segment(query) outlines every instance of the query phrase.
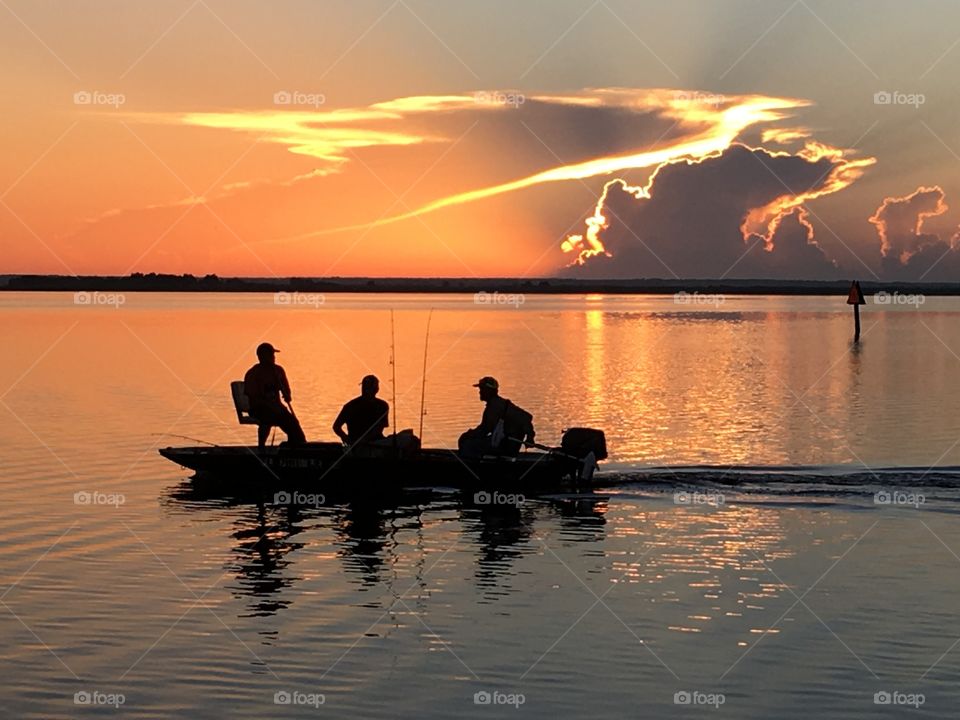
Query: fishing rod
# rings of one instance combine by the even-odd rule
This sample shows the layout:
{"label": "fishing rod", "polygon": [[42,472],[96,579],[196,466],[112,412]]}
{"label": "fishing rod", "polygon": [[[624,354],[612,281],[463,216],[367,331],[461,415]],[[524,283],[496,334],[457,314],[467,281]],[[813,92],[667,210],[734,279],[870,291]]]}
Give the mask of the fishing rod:
{"label": "fishing rod", "polygon": [[396,390],[396,356],[395,333],[394,311],[391,307],[390,315],[391,321],[391,356],[392,378],[392,397],[393,419],[393,444],[395,449],[397,444],[397,430],[396,419],[397,415]]}
{"label": "fishing rod", "polygon": [[218,444],[184,435],[169,433],[151,433],[151,436],[168,437],[173,437],[192,441],[215,447],[221,447]]}
{"label": "fishing rod", "polygon": [[423,420],[425,412],[425,386],[427,367],[430,327],[432,318],[433,308],[430,308],[427,321],[425,337],[421,394],[421,399],[418,436],[422,444],[423,434]]}

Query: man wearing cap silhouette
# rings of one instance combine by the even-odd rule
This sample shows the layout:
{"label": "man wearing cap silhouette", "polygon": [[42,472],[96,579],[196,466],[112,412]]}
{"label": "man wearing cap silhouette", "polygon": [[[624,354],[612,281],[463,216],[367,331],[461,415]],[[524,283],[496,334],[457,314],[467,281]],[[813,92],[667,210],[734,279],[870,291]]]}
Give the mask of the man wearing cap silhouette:
{"label": "man wearing cap silhouette", "polygon": [[[352,446],[367,444],[384,439],[383,432],[388,426],[389,404],[376,396],[379,390],[379,379],[373,375],[366,375],[361,382],[361,395],[349,401],[344,405],[333,424],[333,431],[345,443]],[[342,429],[346,424],[347,430]]]}
{"label": "man wearing cap silhouette", "polygon": [[458,443],[460,454],[466,457],[480,457],[486,454],[496,454],[496,447],[499,443],[500,438],[495,438],[494,434],[507,409],[508,401],[499,395],[499,383],[494,377],[485,376],[472,386],[479,388],[479,398],[485,405],[480,425],[465,432],[460,436]]}
{"label": "man wearing cap silhouette", "polygon": [[250,413],[258,422],[258,447],[264,447],[271,428],[275,426],[280,428],[287,436],[289,444],[294,445],[306,442],[304,433],[295,415],[281,403],[281,397],[287,403],[291,403],[291,390],[285,373],[282,367],[276,364],[275,355],[279,351],[269,343],[264,342],[258,346],[256,352],[259,362],[248,370],[244,378],[244,391],[250,402]]}

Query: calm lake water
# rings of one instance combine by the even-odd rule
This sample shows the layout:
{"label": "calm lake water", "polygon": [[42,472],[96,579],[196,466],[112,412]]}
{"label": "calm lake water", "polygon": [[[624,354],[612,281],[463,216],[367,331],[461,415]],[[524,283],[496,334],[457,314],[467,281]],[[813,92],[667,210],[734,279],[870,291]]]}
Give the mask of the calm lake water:
{"label": "calm lake water", "polygon": [[[960,298],[866,305],[860,346],[851,345],[852,317],[842,298],[710,297],[517,297],[340,295],[300,296],[151,294],[97,295],[0,293],[0,407],[6,431],[0,439],[0,664],[4,717],[48,718],[123,715],[138,718],[361,717],[365,718],[622,717],[850,718],[874,715],[953,717],[958,703],[960,546]],[[391,504],[286,507],[246,496],[206,493],[155,450],[173,444],[255,442],[255,430],[237,425],[227,386],[252,364],[254,346],[267,339],[280,348],[299,416],[310,439],[333,439],[331,420],[367,372],[380,375],[383,397],[392,401],[390,309],[395,312],[397,426],[418,428],[425,327],[432,307],[423,442],[448,447],[482,412],[472,384],[482,375],[496,375],[506,396],[535,413],[539,440],[553,444],[571,424],[607,430],[611,487],[591,497],[530,497],[518,507],[490,509],[444,489],[424,490]]]}

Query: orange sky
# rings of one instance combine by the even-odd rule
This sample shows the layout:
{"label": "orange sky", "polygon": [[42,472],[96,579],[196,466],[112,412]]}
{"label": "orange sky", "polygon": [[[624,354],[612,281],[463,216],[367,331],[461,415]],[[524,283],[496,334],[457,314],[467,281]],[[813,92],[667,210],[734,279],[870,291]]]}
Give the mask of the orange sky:
{"label": "orange sky", "polygon": [[[223,3],[160,2],[148,9],[110,0],[100,12],[20,1],[0,9],[4,122],[0,176],[1,272],[96,274],[161,271],[242,275],[542,275],[557,271],[572,259],[561,250],[584,237],[609,182],[619,179],[640,189],[662,163],[702,159],[739,142],[787,153],[833,152],[852,168],[823,193],[756,209],[742,221],[756,230],[792,204],[815,202],[814,225],[825,244],[842,235],[852,246],[876,244],[876,232],[867,220],[885,198],[905,196],[920,186],[943,185],[949,203],[957,170],[946,150],[956,139],[940,122],[956,103],[936,97],[960,54],[946,53],[941,61],[918,50],[900,60],[925,79],[914,88],[893,75],[882,39],[895,31],[939,41],[939,33],[886,11],[875,18],[879,40],[839,43],[805,12],[791,13],[766,35],[763,14],[734,18],[702,10],[730,34],[704,58],[680,11],[654,14],[614,7],[586,13],[570,0],[557,0],[549,17],[531,7],[513,10],[512,25],[503,26],[507,4],[492,2],[488,8],[368,7],[342,2],[275,13]],[[885,87],[927,90],[932,99],[921,108],[876,108],[872,92]],[[854,16],[825,14],[835,35],[846,38]],[[948,211],[929,220],[930,230],[948,234],[957,217]],[[488,42],[497,27],[511,42]],[[864,97],[850,94],[857,81]]]}
{"label": "orange sky", "polygon": [[[649,172],[664,163],[681,159],[697,159],[723,151],[749,130],[788,119],[807,102],[753,95],[691,100],[680,91],[607,89],[552,95],[471,94],[398,98],[356,108],[291,107],[279,104],[268,109],[209,112],[137,112],[118,106],[79,106],[91,124],[119,136],[95,162],[107,178],[131,154],[145,156],[154,169],[128,187],[92,184],[84,189],[101,209],[47,234],[47,270],[79,273],[149,271],[271,275],[310,274],[485,275],[540,274],[556,269],[564,230],[593,206],[593,181],[628,172]],[[558,131],[612,120],[644,139],[591,137],[575,146]],[[208,147],[217,155],[239,157],[210,181]],[[581,205],[562,215],[549,208],[561,196]]]}

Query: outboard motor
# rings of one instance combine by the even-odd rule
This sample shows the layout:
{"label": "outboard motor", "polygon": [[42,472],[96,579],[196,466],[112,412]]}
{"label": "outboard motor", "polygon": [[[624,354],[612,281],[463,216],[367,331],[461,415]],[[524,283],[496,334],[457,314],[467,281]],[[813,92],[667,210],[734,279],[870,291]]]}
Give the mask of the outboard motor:
{"label": "outboard motor", "polygon": [[581,459],[585,458],[592,453],[594,461],[600,461],[608,458],[605,435],[602,430],[590,428],[575,427],[567,429],[562,435],[561,444],[561,451]]}

